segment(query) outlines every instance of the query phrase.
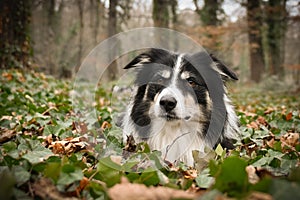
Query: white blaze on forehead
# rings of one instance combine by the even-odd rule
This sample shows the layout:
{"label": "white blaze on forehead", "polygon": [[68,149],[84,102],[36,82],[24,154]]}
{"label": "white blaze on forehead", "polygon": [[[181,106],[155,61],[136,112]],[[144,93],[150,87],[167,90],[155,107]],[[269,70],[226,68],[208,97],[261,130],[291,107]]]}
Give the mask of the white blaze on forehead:
{"label": "white blaze on forehead", "polygon": [[177,60],[173,69],[173,78],[171,84],[174,85],[179,74],[182,67],[183,56],[184,55],[180,54],[177,59]]}

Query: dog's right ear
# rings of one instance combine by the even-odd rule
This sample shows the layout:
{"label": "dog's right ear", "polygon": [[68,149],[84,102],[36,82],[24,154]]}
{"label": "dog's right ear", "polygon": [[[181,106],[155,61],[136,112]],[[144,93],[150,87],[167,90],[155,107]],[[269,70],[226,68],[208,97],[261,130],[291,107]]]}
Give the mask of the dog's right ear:
{"label": "dog's right ear", "polygon": [[129,63],[124,67],[124,69],[128,69],[140,66],[144,64],[149,63],[151,62],[151,58],[149,54],[147,53],[143,53],[137,56]]}
{"label": "dog's right ear", "polygon": [[159,64],[161,58],[164,58],[169,56],[172,54],[168,51],[163,49],[156,48],[152,48],[147,51],[141,54],[136,57],[128,64],[124,67],[124,69],[128,69],[136,67],[141,66],[144,64],[150,64],[148,63],[158,62]]}

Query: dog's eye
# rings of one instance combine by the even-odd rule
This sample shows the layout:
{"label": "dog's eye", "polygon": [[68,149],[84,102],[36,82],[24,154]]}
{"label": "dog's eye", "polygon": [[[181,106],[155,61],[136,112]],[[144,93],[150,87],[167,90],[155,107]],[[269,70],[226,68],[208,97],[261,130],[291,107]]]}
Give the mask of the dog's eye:
{"label": "dog's eye", "polygon": [[163,77],[159,77],[156,81],[158,83],[163,83],[164,82],[164,78]]}
{"label": "dog's eye", "polygon": [[187,80],[190,86],[193,87],[195,87],[199,84],[192,78],[188,78]]}
{"label": "dog's eye", "polygon": [[153,81],[154,82],[160,84],[164,83],[166,79],[165,78],[161,76],[158,76],[154,78]]}

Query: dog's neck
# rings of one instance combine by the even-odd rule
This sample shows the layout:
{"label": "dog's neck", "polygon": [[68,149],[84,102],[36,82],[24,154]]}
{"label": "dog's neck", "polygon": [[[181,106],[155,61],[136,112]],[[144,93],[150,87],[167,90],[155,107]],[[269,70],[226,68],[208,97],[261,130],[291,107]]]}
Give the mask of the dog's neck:
{"label": "dog's neck", "polygon": [[[151,149],[161,150],[162,154],[162,157],[169,161],[173,163],[177,161],[183,161],[189,165],[193,165],[192,152],[193,150],[204,151],[204,141],[202,141],[202,135],[201,130],[203,130],[203,125],[195,122],[188,122],[179,120],[175,121],[166,122],[159,119],[157,119],[152,122],[153,126],[152,127],[150,136],[147,141]],[[177,158],[181,158],[180,160]]]}

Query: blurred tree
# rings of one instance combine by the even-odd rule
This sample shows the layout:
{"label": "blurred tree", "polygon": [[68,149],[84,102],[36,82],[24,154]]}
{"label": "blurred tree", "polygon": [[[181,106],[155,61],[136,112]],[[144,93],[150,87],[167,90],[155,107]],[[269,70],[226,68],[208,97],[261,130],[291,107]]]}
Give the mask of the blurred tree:
{"label": "blurred tree", "polygon": [[30,45],[29,28],[31,13],[31,0],[0,0],[0,39],[0,68],[5,68],[18,67],[22,68],[31,66],[30,60],[31,55],[32,57],[32,49]]}
{"label": "blurred tree", "polygon": [[[108,37],[110,37],[116,34],[117,32],[117,16],[118,18],[117,12],[117,8],[119,1],[120,0],[109,0],[109,9],[108,28]],[[114,80],[116,77],[118,72],[117,65],[114,61],[108,68],[108,77],[110,80]],[[109,51],[109,55],[112,60],[115,56],[115,54],[118,52],[112,51],[115,49],[110,49]]]}
{"label": "blurred tree", "polygon": [[170,1],[171,5],[171,9],[172,19],[173,28],[176,29],[177,21],[178,23],[177,16],[177,12],[178,4],[177,0],[170,0],[171,2]]}
{"label": "blurred tree", "polygon": [[169,13],[169,9],[170,1],[168,0],[153,0],[153,5],[152,16],[155,28],[156,27],[163,27],[168,28],[169,26],[169,18],[170,14]]}
{"label": "blurred tree", "polygon": [[204,0],[204,4],[202,8],[201,9],[198,3],[198,0],[193,0],[194,4],[196,8],[196,13],[200,16],[200,20],[203,26],[202,25],[202,30],[204,35],[201,37],[205,38],[205,43],[202,44],[205,48],[212,52],[219,51],[222,47],[222,41],[220,37],[222,34],[221,25],[222,21],[223,20],[219,19],[221,15],[220,14],[224,13],[222,6],[224,0]]}
{"label": "blurred tree", "polygon": [[201,19],[201,22],[206,26],[213,26],[220,25],[221,20],[218,19],[218,14],[223,13],[223,10],[221,6],[223,2],[223,0],[204,0],[204,4],[203,8],[200,9],[198,4],[198,0],[193,0],[194,4],[196,8],[196,11],[199,15]]}
{"label": "blurred tree", "polygon": [[118,4],[118,0],[110,0],[109,3],[109,12],[108,29],[108,36],[111,36],[117,33],[117,9],[116,9]]}
{"label": "blurred tree", "polygon": [[[58,70],[58,66],[56,63],[56,61],[59,55],[57,53],[56,48],[59,44],[59,39],[61,35],[61,29],[62,11],[64,7],[64,1],[62,1],[58,4],[56,0],[50,0],[46,1],[42,1],[41,4],[43,11],[45,22],[42,26],[43,28],[41,33],[39,34],[43,34],[43,38],[47,46],[44,50],[46,54],[43,58],[46,65],[46,67],[50,74],[57,74]],[[39,3],[38,1],[35,2]]]}
{"label": "blurred tree", "polygon": [[79,15],[79,34],[78,51],[78,59],[76,67],[76,69],[74,70],[78,71],[79,67],[80,67],[83,54],[83,40],[84,24],[83,14],[84,10],[84,2],[86,1],[78,0],[77,1],[77,3]]}
{"label": "blurred tree", "polygon": [[262,23],[263,25],[262,16],[262,11],[260,1],[256,0],[255,1],[251,0],[248,0],[246,4],[247,11],[248,33],[249,46],[250,60],[250,78],[252,81],[259,82],[261,79],[261,77],[265,70],[264,55],[263,51],[262,36]]}
{"label": "blurred tree", "polygon": [[90,0],[90,9],[89,7],[90,13],[90,27],[92,30],[92,32],[93,44],[96,45],[98,41],[97,42],[98,31],[100,19],[100,1],[96,0]]}
{"label": "blurred tree", "polygon": [[[169,28],[177,22],[177,12],[176,14],[177,6],[177,0],[153,0],[152,7],[152,16],[153,22],[155,27]],[[157,42],[164,45],[163,46],[168,49],[171,44],[169,44],[170,40],[170,38],[165,38],[161,35],[158,33],[156,37]],[[176,49],[176,41],[173,45],[175,46],[174,48]]]}
{"label": "blurred tree", "polygon": [[265,7],[266,17],[266,21],[268,25],[267,37],[269,53],[268,55],[270,67],[269,72],[274,75],[278,75],[279,79],[284,77],[284,70],[283,66],[284,60],[284,52],[285,34],[287,25],[287,21],[286,0],[269,0],[267,5]]}

